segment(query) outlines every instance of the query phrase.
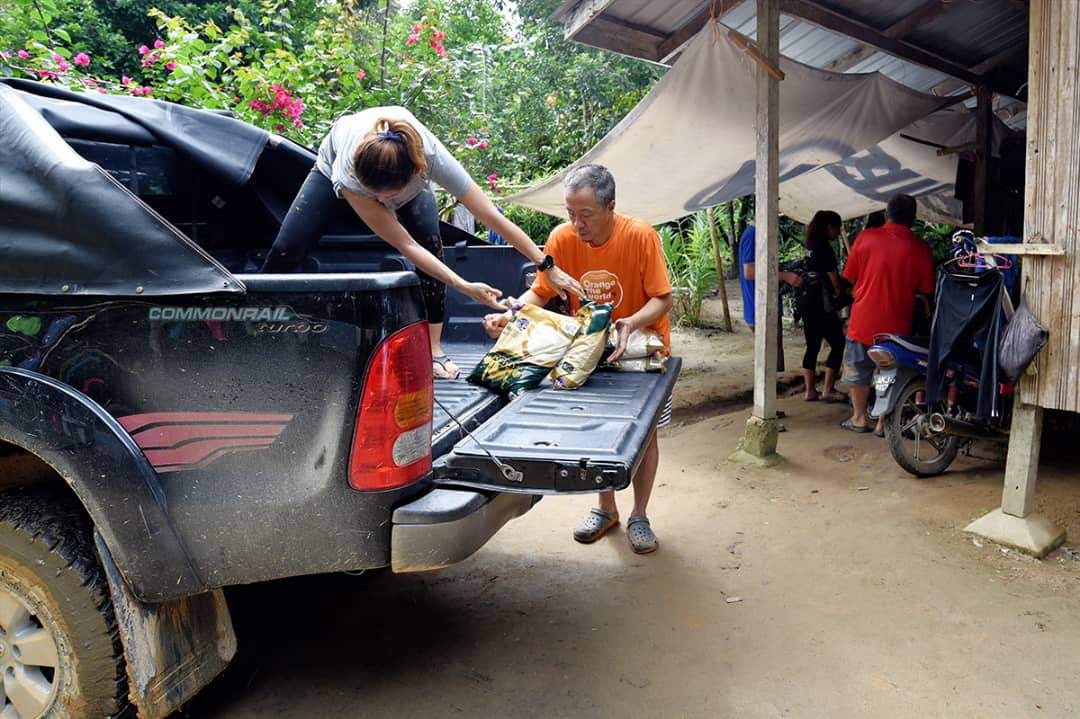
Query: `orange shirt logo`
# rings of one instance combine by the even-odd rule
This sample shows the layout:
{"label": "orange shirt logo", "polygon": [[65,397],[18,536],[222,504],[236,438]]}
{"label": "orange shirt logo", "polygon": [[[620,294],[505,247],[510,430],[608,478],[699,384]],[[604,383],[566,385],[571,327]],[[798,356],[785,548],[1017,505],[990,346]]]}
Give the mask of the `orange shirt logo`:
{"label": "orange shirt logo", "polygon": [[624,295],[623,288],[617,276],[606,270],[593,270],[581,275],[580,282],[588,298],[593,302],[612,305],[613,309],[617,309],[621,303]]}

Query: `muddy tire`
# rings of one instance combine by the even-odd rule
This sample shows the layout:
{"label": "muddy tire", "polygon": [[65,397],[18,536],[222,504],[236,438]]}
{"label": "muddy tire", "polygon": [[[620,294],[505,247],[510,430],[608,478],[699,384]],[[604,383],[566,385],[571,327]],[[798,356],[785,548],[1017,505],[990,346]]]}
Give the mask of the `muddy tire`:
{"label": "muddy tire", "polygon": [[0,694],[0,714],[28,719],[38,716],[54,718],[114,716],[124,706],[127,687],[122,650],[106,579],[94,549],[91,524],[71,498],[57,493],[37,491],[15,491],[0,495]]}
{"label": "muddy tire", "polygon": [[885,432],[891,454],[896,462],[909,473],[921,478],[936,476],[945,472],[955,459],[960,448],[960,438],[955,436],[929,436],[919,429],[926,426],[928,408],[915,402],[917,393],[926,389],[925,380],[917,379],[908,383],[900,393],[894,411],[886,418]]}

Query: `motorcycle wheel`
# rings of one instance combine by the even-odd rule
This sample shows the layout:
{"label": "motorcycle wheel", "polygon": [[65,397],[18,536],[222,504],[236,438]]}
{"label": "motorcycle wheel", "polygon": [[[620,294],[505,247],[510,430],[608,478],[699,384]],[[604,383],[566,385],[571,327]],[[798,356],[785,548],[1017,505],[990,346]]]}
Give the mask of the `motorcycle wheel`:
{"label": "motorcycle wheel", "polygon": [[958,454],[961,438],[956,436],[930,433],[928,422],[930,411],[927,405],[918,405],[915,401],[917,393],[926,389],[926,382],[920,378],[908,383],[901,392],[894,410],[886,419],[885,432],[892,456],[901,467],[912,475],[922,478],[940,475],[952,464]]}

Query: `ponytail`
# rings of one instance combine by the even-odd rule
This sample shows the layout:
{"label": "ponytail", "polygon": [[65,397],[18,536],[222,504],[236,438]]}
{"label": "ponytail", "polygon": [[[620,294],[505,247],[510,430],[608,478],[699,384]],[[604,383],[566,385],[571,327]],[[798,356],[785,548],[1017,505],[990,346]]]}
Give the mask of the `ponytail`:
{"label": "ponytail", "polygon": [[403,187],[417,174],[426,172],[427,166],[422,140],[417,130],[408,121],[385,118],[376,120],[373,130],[366,135],[353,154],[354,173],[364,186],[373,190],[391,190]]}

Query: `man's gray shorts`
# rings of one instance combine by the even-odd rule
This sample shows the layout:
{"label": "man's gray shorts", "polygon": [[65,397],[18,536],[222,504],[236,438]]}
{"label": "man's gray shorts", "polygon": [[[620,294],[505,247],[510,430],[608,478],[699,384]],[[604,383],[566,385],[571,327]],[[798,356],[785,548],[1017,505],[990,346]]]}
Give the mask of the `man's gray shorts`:
{"label": "man's gray shorts", "polygon": [[867,353],[869,347],[849,338],[846,342],[844,357],[843,374],[843,384],[859,386],[869,386],[872,380],[875,365]]}

